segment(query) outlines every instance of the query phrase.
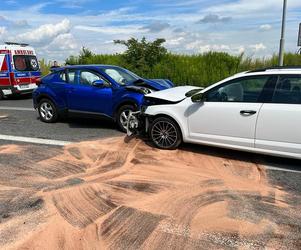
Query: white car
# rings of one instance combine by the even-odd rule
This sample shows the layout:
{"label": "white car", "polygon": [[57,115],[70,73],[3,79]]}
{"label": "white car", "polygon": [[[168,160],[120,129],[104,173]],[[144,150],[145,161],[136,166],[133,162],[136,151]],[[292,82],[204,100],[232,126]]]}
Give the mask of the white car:
{"label": "white car", "polygon": [[270,68],[240,73],[203,89],[191,86],[178,87],[148,94],[145,98],[145,105],[139,114],[135,114],[129,119],[128,132],[143,128],[157,147],[163,149],[176,149],[182,142],[202,144],[246,151],[301,159],[301,68]]}

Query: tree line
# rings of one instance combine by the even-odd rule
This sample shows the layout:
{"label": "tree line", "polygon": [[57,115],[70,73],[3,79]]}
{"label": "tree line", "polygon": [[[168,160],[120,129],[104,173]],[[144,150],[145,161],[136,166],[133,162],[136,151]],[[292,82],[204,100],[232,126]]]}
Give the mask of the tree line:
{"label": "tree line", "polygon": [[[184,85],[207,86],[236,73],[249,70],[273,66],[277,66],[278,60],[277,54],[269,58],[259,58],[255,59],[242,55],[233,55],[223,52],[211,52],[200,54],[191,55],[177,54],[169,53],[163,45],[166,39],[157,39],[154,41],[147,41],[144,37],[140,40],[132,38],[126,41],[124,40],[116,40],[114,44],[120,44],[126,46],[126,51],[121,54],[95,54],[87,48],[83,47],[78,56],[71,56],[66,59],[66,64],[72,65],[85,64],[104,64],[117,65],[128,69],[145,78],[159,78],[170,79],[177,85]],[[285,64],[290,66],[297,65],[301,65],[301,56],[293,53],[287,53],[285,56]]]}

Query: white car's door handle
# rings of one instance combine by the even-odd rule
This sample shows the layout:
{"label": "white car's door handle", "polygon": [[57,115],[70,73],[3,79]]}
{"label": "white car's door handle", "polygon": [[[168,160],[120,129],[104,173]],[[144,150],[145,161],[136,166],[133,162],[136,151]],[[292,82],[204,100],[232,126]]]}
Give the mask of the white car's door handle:
{"label": "white car's door handle", "polygon": [[253,115],[257,113],[257,111],[251,110],[242,110],[241,109],[240,114],[244,116],[249,116]]}

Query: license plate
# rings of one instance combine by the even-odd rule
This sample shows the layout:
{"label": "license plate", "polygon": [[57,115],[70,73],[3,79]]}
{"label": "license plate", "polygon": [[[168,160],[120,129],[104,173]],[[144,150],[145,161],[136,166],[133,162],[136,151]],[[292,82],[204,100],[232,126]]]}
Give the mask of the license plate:
{"label": "license plate", "polygon": [[28,89],[29,87],[29,85],[27,84],[23,85],[19,85],[20,89]]}

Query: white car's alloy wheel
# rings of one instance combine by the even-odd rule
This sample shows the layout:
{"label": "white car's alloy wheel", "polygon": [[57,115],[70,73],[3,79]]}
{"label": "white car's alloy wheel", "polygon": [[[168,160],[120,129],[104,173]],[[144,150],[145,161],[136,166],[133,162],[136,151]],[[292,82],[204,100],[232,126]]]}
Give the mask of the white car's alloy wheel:
{"label": "white car's alloy wheel", "polygon": [[174,122],[169,119],[165,118],[160,118],[156,120],[155,120],[151,128],[150,132],[151,138],[155,145],[159,147],[160,148],[169,149],[173,149],[177,147],[180,143],[181,142],[179,130]]}

